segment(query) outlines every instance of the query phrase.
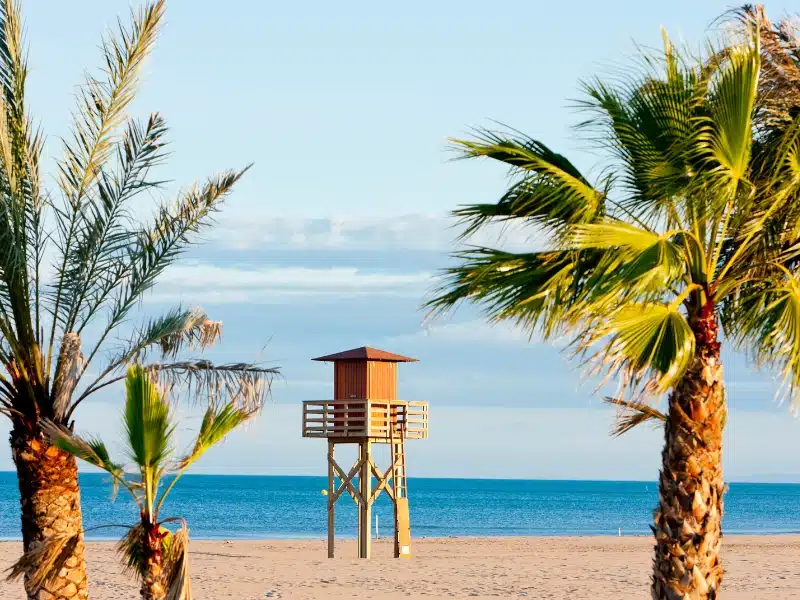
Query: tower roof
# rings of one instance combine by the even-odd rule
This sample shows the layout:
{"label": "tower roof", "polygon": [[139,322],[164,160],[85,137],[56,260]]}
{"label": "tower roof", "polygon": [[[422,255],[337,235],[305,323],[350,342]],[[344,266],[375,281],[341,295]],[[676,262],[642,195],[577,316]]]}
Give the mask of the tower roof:
{"label": "tower roof", "polygon": [[370,347],[365,346],[312,359],[315,361],[325,362],[346,361],[354,361],[363,360],[368,361],[397,362],[418,362],[417,359],[385,351]]}

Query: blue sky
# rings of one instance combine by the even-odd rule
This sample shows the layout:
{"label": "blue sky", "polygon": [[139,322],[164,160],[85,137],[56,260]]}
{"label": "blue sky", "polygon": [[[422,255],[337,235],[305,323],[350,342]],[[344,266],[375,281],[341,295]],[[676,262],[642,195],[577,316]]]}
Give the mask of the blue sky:
{"label": "blue sky", "polygon": [[[506,2],[499,8],[485,2],[407,2],[391,7],[369,2],[171,2],[159,45],[144,72],[144,84],[131,112],[140,117],[159,110],[171,128],[171,159],[164,175],[178,186],[213,172],[254,162],[204,246],[192,251],[145,300],[141,311],[154,315],[176,302],[200,306],[225,323],[225,340],[212,356],[217,360],[262,359],[281,366],[285,377],[275,385],[273,400],[261,419],[206,457],[198,469],[208,472],[321,474],[325,467],[323,446],[299,437],[300,400],[328,398],[332,391],[331,366],[310,362],[314,356],[367,344],[418,357],[421,363],[401,366],[400,395],[431,402],[431,438],[409,445],[411,473],[428,476],[654,479],[658,468],[662,434],[646,428],[614,441],[608,435],[614,411],[604,408],[557,345],[542,343],[508,327],[488,327],[469,306],[425,329],[419,307],[457,234],[446,214],[458,204],[496,200],[505,188],[505,172],[489,164],[451,162],[445,140],[496,120],[533,134],[587,169],[597,160],[570,128],[580,117],[568,105],[579,94],[578,82],[634,55],[634,44],[659,45],[661,24],[676,38],[695,43],[727,2]],[[31,67],[29,98],[48,135],[47,156],[59,155],[58,137],[67,133],[73,93],[83,69],[100,66],[99,34],[129,7],[124,0],[83,0],[77,10],[74,3],[28,2],[26,15]],[[799,475],[800,424],[775,403],[772,378],[752,373],[741,356],[728,354],[725,369],[732,411],[727,441],[726,471],[730,479]],[[83,405],[77,428],[114,437],[122,390],[115,389]],[[766,7],[774,18],[789,9],[789,2],[769,2]],[[198,424],[194,411],[184,411],[181,431]],[[507,243],[517,247],[536,242],[517,232]],[[12,468],[8,449],[1,447],[0,468]],[[491,231],[481,241],[496,242]]]}

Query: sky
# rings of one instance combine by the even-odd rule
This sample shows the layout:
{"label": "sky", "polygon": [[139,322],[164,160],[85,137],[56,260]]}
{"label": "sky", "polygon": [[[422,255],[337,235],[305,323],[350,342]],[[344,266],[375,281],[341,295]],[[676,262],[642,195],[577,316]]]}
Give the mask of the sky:
{"label": "sky", "polygon": [[[662,2],[512,1],[501,4],[465,1],[382,3],[171,1],[161,39],[143,72],[142,89],[130,112],[139,118],[158,110],[171,129],[166,193],[221,170],[253,164],[202,245],[189,252],[144,299],[140,316],[160,314],[176,303],[204,308],[225,326],[223,344],[209,355],[219,361],[261,360],[282,369],[268,406],[258,420],[206,456],[196,470],[209,473],[322,474],[326,469],[324,443],[300,437],[300,402],[332,397],[332,366],[310,361],[313,357],[366,344],[415,357],[421,362],[400,366],[400,398],[430,401],[430,439],[407,444],[411,476],[618,479],[654,480],[659,467],[662,433],[646,427],[615,440],[608,436],[615,412],[603,405],[559,344],[540,340],[507,326],[487,326],[475,308],[466,306],[447,318],[424,324],[421,306],[459,233],[447,213],[461,204],[496,201],[507,183],[505,170],[479,161],[453,162],[446,139],[498,121],[527,132],[588,169],[599,159],[571,129],[581,118],[570,105],[580,95],[579,82],[632,59],[636,43],[657,47],[663,25],[673,38],[695,44],[728,3],[708,0]],[[84,70],[100,67],[99,36],[129,10],[128,0],[83,0],[77,3],[25,2],[31,68],[28,92],[32,111],[48,135],[46,154],[51,165],[68,130],[74,92]],[[740,354],[727,352],[724,360],[731,412],[726,437],[727,479],[800,479],[800,423],[776,401],[773,377],[754,372]],[[122,390],[114,387],[81,405],[77,429],[117,440]],[[491,230],[478,241],[527,248],[537,241],[517,231],[501,242]],[[179,410],[181,439],[199,424],[196,409]],[[768,13],[776,18],[790,8],[788,2],[767,2]],[[7,446],[1,446],[0,469],[13,468]],[[137,208],[149,214],[157,199],[145,198]]]}

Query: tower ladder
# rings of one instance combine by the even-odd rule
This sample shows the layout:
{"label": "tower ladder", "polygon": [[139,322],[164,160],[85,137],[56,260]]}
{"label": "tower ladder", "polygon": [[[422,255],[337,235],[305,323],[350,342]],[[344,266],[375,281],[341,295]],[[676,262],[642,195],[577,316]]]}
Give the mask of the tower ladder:
{"label": "tower ladder", "polygon": [[406,463],[404,444],[405,434],[402,422],[394,422],[390,428],[390,436],[392,471],[392,483],[395,511],[395,557],[410,558],[410,527],[408,497],[407,492]]}

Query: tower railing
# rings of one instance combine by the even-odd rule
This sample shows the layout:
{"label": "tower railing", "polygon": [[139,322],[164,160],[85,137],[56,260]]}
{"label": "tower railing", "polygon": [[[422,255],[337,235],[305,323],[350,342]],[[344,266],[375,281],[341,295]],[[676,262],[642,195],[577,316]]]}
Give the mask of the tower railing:
{"label": "tower railing", "polygon": [[422,401],[350,399],[352,400],[312,400],[303,402],[303,437],[314,438],[368,438],[374,441],[385,441],[387,444],[392,436],[401,435],[407,439],[426,439],[428,434],[428,403]]}

